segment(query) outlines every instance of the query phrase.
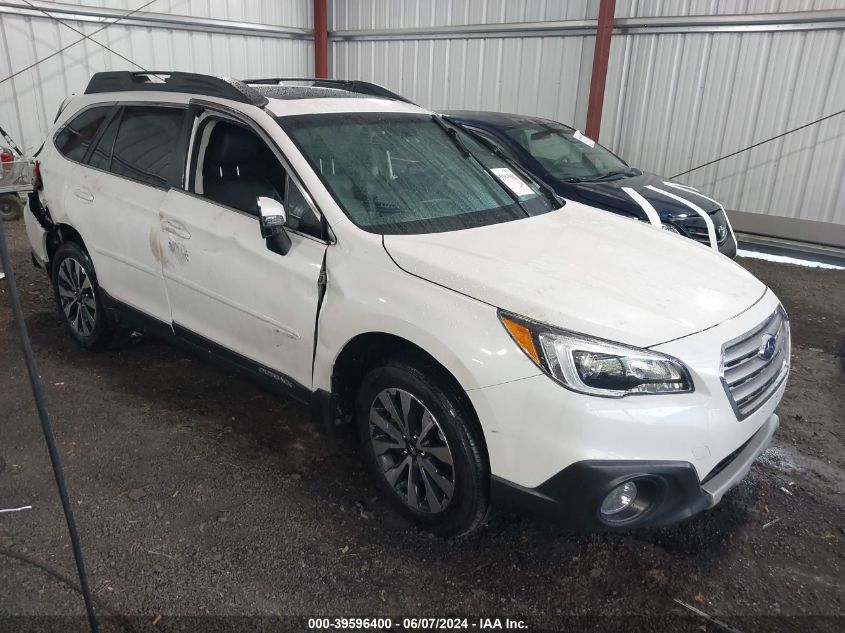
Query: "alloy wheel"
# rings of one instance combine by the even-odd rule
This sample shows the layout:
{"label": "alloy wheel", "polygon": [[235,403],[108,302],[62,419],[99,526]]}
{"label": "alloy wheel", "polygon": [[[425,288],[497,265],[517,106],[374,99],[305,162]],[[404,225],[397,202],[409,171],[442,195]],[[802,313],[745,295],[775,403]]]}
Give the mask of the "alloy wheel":
{"label": "alloy wheel", "polygon": [[89,337],[95,329],[97,316],[97,309],[92,282],[81,263],[71,256],[61,261],[59,268],[57,289],[62,309],[69,324],[76,334],[83,337]]}
{"label": "alloy wheel", "polygon": [[419,399],[409,392],[395,388],[389,388],[380,392],[372,402],[369,414],[369,432],[371,444],[382,475],[394,491],[410,509],[431,514],[443,512],[453,497],[455,489],[455,472],[453,456],[445,435],[434,415]]}

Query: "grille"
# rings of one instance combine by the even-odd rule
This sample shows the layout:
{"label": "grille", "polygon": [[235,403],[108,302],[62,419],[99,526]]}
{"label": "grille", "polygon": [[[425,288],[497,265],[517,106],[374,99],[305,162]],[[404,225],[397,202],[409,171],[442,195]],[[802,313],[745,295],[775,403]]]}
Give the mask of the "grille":
{"label": "grille", "polygon": [[790,358],[790,335],[788,318],[781,306],[776,311],[761,324],[749,332],[725,344],[722,353],[722,381],[738,419],[742,420],[762,406],[788,375]]}
{"label": "grille", "polygon": [[[691,215],[685,218],[672,219],[674,223],[691,238],[706,245],[710,245],[707,227],[704,219],[698,215]],[[723,244],[726,240],[728,236],[727,230],[721,239],[718,238],[718,227],[727,225],[725,214],[720,208],[718,211],[709,215],[713,222],[717,237],[717,241],[719,245]]]}

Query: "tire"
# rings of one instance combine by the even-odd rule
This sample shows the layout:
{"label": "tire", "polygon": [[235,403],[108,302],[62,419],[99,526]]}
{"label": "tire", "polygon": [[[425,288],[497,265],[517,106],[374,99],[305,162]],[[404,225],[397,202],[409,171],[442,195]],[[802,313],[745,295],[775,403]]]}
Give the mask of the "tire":
{"label": "tire", "polygon": [[467,413],[449,381],[443,380],[437,367],[410,357],[399,357],[373,369],[363,379],[356,397],[356,419],[365,460],[375,476],[381,492],[399,512],[420,528],[445,537],[468,534],[478,528],[487,516],[489,505],[489,473],[482,433],[471,414]]}
{"label": "tire", "polygon": [[20,198],[17,194],[2,194],[0,197],[0,220],[5,221],[13,221],[19,219],[22,215],[24,206]]}
{"label": "tire", "polygon": [[54,256],[52,266],[52,280],[57,310],[66,330],[73,340],[84,349],[96,351],[108,348],[119,331],[110,320],[102,305],[94,267],[88,255],[82,247],[73,242],[65,242],[59,247]]}

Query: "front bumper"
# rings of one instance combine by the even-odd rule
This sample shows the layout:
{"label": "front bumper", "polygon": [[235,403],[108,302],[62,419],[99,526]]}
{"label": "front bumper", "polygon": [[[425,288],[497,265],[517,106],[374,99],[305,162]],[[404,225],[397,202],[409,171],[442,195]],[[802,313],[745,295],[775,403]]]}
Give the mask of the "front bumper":
{"label": "front bumper", "polygon": [[720,371],[723,343],[757,327],[779,307],[778,299],[768,290],[754,305],[732,319],[696,334],[652,347],[656,351],[681,359],[690,371],[696,391],[689,393],[629,396],[624,398],[604,398],[573,392],[543,374],[467,391],[484,430],[492,474],[527,488],[536,488],[572,464],[585,461],[681,462],[693,464],[699,481],[704,481],[719,463],[750,439],[767,422],[781,400],[786,384],[785,379],[767,401],[745,419],[738,420],[725,390]]}
{"label": "front bumper", "polygon": [[[619,530],[637,527],[666,525],[679,522],[719,503],[725,493],[743,479],[756,459],[768,446],[779,423],[778,416],[773,414],[747,442],[719,464],[700,482],[695,468],[690,462],[676,461],[614,460],[587,460],[574,463],[535,488],[527,488],[494,476],[490,487],[492,500],[497,507],[517,510],[548,518],[570,529],[586,531]],[[623,482],[634,480],[645,499],[641,511],[623,520],[613,521],[602,516],[599,510],[604,497]]]}
{"label": "front bumper", "polygon": [[[685,215],[666,218],[685,236],[707,246],[712,246],[709,236],[707,225],[703,218],[695,214]],[[719,208],[716,212],[710,212],[710,218],[714,225],[714,229],[718,232],[721,227],[727,231],[727,235],[716,245],[719,252],[732,259],[736,257],[737,249],[737,241],[726,215],[723,209]]]}

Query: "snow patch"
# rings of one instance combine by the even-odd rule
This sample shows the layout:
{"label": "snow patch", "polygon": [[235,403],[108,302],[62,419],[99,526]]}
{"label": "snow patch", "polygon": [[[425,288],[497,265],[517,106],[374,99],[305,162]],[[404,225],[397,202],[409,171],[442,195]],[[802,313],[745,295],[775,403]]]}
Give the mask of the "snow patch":
{"label": "snow patch", "polygon": [[845,266],[841,266],[791,257],[758,252],[739,249],[736,256],[740,257],[764,260],[772,262],[789,264],[815,268],[834,270],[845,270]]}

